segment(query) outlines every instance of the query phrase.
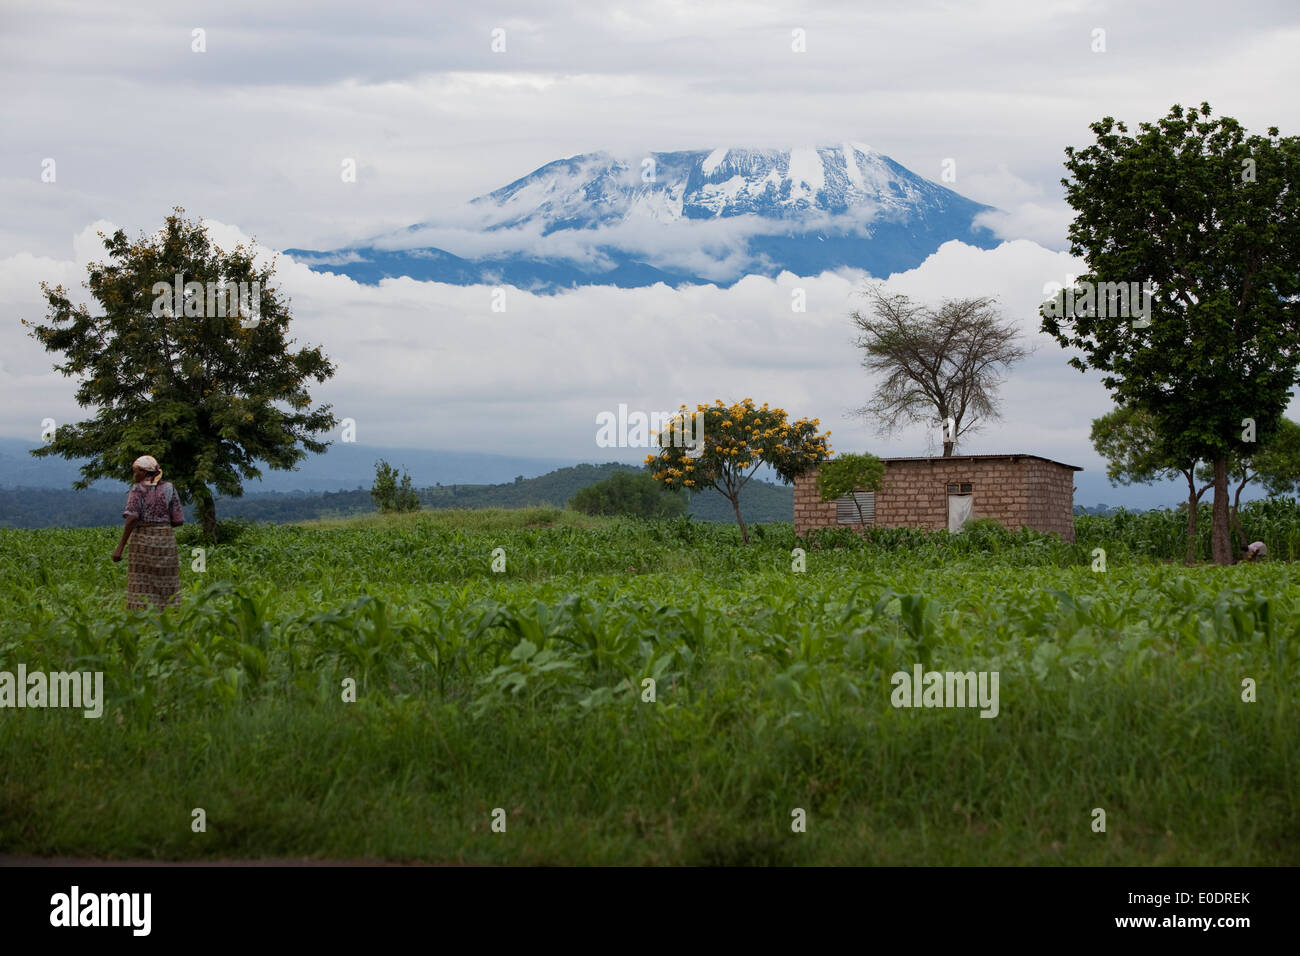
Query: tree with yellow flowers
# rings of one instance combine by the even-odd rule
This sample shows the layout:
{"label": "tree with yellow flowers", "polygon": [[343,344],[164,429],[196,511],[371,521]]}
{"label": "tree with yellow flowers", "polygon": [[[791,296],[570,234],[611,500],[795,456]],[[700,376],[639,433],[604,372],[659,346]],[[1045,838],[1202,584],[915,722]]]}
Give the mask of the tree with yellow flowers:
{"label": "tree with yellow flowers", "polygon": [[744,543],[750,542],[739,504],[740,493],[761,465],[766,464],[787,484],[830,456],[829,433],[818,434],[819,419],[801,419],[788,423],[786,410],[755,405],[753,399],[748,398],[729,406],[719,399],[712,405],[699,404],[693,414],[684,407],[659,436],[659,452],[645,459],[653,477],[669,490],[688,489],[696,492],[712,486],[732,503]]}

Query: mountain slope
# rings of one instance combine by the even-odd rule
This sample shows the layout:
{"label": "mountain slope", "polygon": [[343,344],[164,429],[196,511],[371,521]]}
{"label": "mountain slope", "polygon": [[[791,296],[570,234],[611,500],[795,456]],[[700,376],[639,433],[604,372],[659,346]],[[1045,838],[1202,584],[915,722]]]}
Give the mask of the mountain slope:
{"label": "mountain slope", "polygon": [[[882,276],[915,267],[944,242],[955,239],[986,248],[997,245],[990,231],[974,226],[974,218],[990,208],[916,175],[883,154],[858,142],[838,146],[787,150],[727,149],[650,153],[636,158],[593,152],[549,163],[516,181],[473,200],[443,222],[428,221],[356,246],[332,251],[285,250],[318,271],[335,272],[369,284],[400,276],[457,284],[508,284],[547,292],[585,283],[624,286],[713,282],[726,287],[748,274],[775,276],[786,270],[804,276],[847,267]],[[476,256],[458,255],[443,245],[480,249]]]}

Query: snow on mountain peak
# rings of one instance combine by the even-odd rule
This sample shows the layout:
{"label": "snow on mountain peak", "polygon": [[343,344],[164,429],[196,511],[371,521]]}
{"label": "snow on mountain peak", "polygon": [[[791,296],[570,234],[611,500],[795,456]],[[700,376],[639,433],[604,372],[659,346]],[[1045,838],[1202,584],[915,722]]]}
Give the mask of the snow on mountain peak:
{"label": "snow on mountain peak", "polygon": [[745,274],[777,275],[783,270],[806,276],[845,266],[885,275],[915,267],[944,242],[954,238],[989,248],[995,238],[975,220],[990,208],[917,175],[862,142],[848,141],[829,146],[783,150],[733,147],[643,154],[594,152],[554,161],[503,187],[474,199],[439,222],[427,222],[338,251],[291,250],[320,271],[338,271],[369,282],[400,275],[466,284],[486,282],[552,290],[587,281],[633,287],[661,282],[733,282]]}
{"label": "snow on mountain peak", "polygon": [[814,211],[870,218],[880,214],[902,216],[919,205],[939,203],[957,195],[912,173],[862,142],[848,141],[833,147],[803,147],[787,150],[723,147],[707,150],[620,156],[602,152],[583,154],[548,164],[512,184],[473,200],[471,205],[487,219],[486,228],[496,229],[535,224],[546,234],[557,230],[588,229],[639,219],[670,222],[680,219],[708,219],[747,215],[786,220]]}
{"label": "snow on mountain peak", "polygon": [[725,147],[711,151],[701,164],[701,172],[705,175],[711,175],[722,162],[725,161],[728,151]]}
{"label": "snow on mountain peak", "polygon": [[805,188],[805,197],[814,201],[817,193],[825,187],[826,181],[825,171],[821,157],[816,149],[795,149],[790,151],[787,169],[787,178],[794,184],[802,184]]}
{"label": "snow on mountain peak", "polygon": [[865,190],[865,180],[858,165],[856,144],[845,142],[842,147],[843,156],[845,161],[846,172],[849,180],[854,187],[860,190]]}

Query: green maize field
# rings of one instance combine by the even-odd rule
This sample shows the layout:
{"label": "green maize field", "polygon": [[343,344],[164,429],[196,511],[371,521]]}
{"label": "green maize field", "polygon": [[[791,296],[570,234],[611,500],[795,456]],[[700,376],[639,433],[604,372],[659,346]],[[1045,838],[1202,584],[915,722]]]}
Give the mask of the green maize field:
{"label": "green maize field", "polygon": [[[1269,563],[1186,569],[1177,517],[1078,518],[1078,543],[978,526],[960,535],[881,530],[866,542],[843,530],[800,542],[789,525],[759,525],[748,548],[732,526],[585,518],[554,509],[433,513],[296,526],[253,526],[207,550],[205,571],[191,571],[192,528],[182,532],[183,609],[170,613],[124,611],[125,564],[110,563],[115,529],[0,530],[0,671],[102,671],[105,701],[99,720],[72,709],[0,709],[0,853],[138,859],[328,858],[484,863],[1268,865],[1300,863],[1300,586],[1288,557],[1300,557],[1294,512],[1272,503],[1250,517],[1269,530]],[[974,708],[894,707],[891,675],[923,671],[999,673],[999,712],[987,720]],[[1106,549],[1106,571],[1093,570],[1096,547]]]}

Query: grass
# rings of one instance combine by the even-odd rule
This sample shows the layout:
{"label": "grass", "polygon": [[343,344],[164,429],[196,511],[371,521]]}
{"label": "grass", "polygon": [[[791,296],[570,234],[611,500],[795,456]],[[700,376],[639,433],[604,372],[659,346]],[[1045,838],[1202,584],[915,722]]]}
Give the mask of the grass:
{"label": "grass", "polygon": [[[0,851],[14,853],[174,859],[293,856],[500,863],[1249,865],[1300,863],[1300,742],[1296,734],[1300,590],[1290,563],[1184,568],[1137,555],[1141,548],[1094,523],[1077,544],[987,529],[960,536],[889,530],[866,542],[838,534],[798,542],[789,526],[765,525],[744,548],[735,529],[680,521],[645,524],[530,511],[421,514],[243,530],[236,540],[209,549],[205,574],[183,570],[185,605],[179,615],[122,611],[123,566],[107,561],[115,537],[106,530],[0,531],[0,668],[103,670],[108,707],[99,721],[61,710],[0,710]],[[937,670],[998,670],[1000,716],[982,720],[973,709],[894,709],[889,676],[918,662]],[[1091,571],[1091,548],[1106,543],[1108,571]],[[793,809],[807,811],[807,833],[791,832]],[[1107,832],[1092,832],[1092,809],[1106,809]],[[1241,701],[1243,678],[1256,681],[1257,703]],[[207,832],[191,830],[193,808],[206,810]],[[807,571],[792,572],[792,549],[802,546]],[[490,570],[495,548],[506,553],[505,573]],[[506,833],[490,829],[496,808],[506,812]],[[342,701],[346,679],[357,682],[357,702]],[[642,701],[646,677],[655,678],[656,701]]]}
{"label": "grass", "polygon": [[516,509],[499,508],[426,510],[399,514],[375,514],[317,519],[295,523],[302,527],[319,530],[342,529],[431,529],[501,531],[534,528],[568,527],[581,528],[597,528],[608,524],[602,519],[555,507],[531,507]]}

